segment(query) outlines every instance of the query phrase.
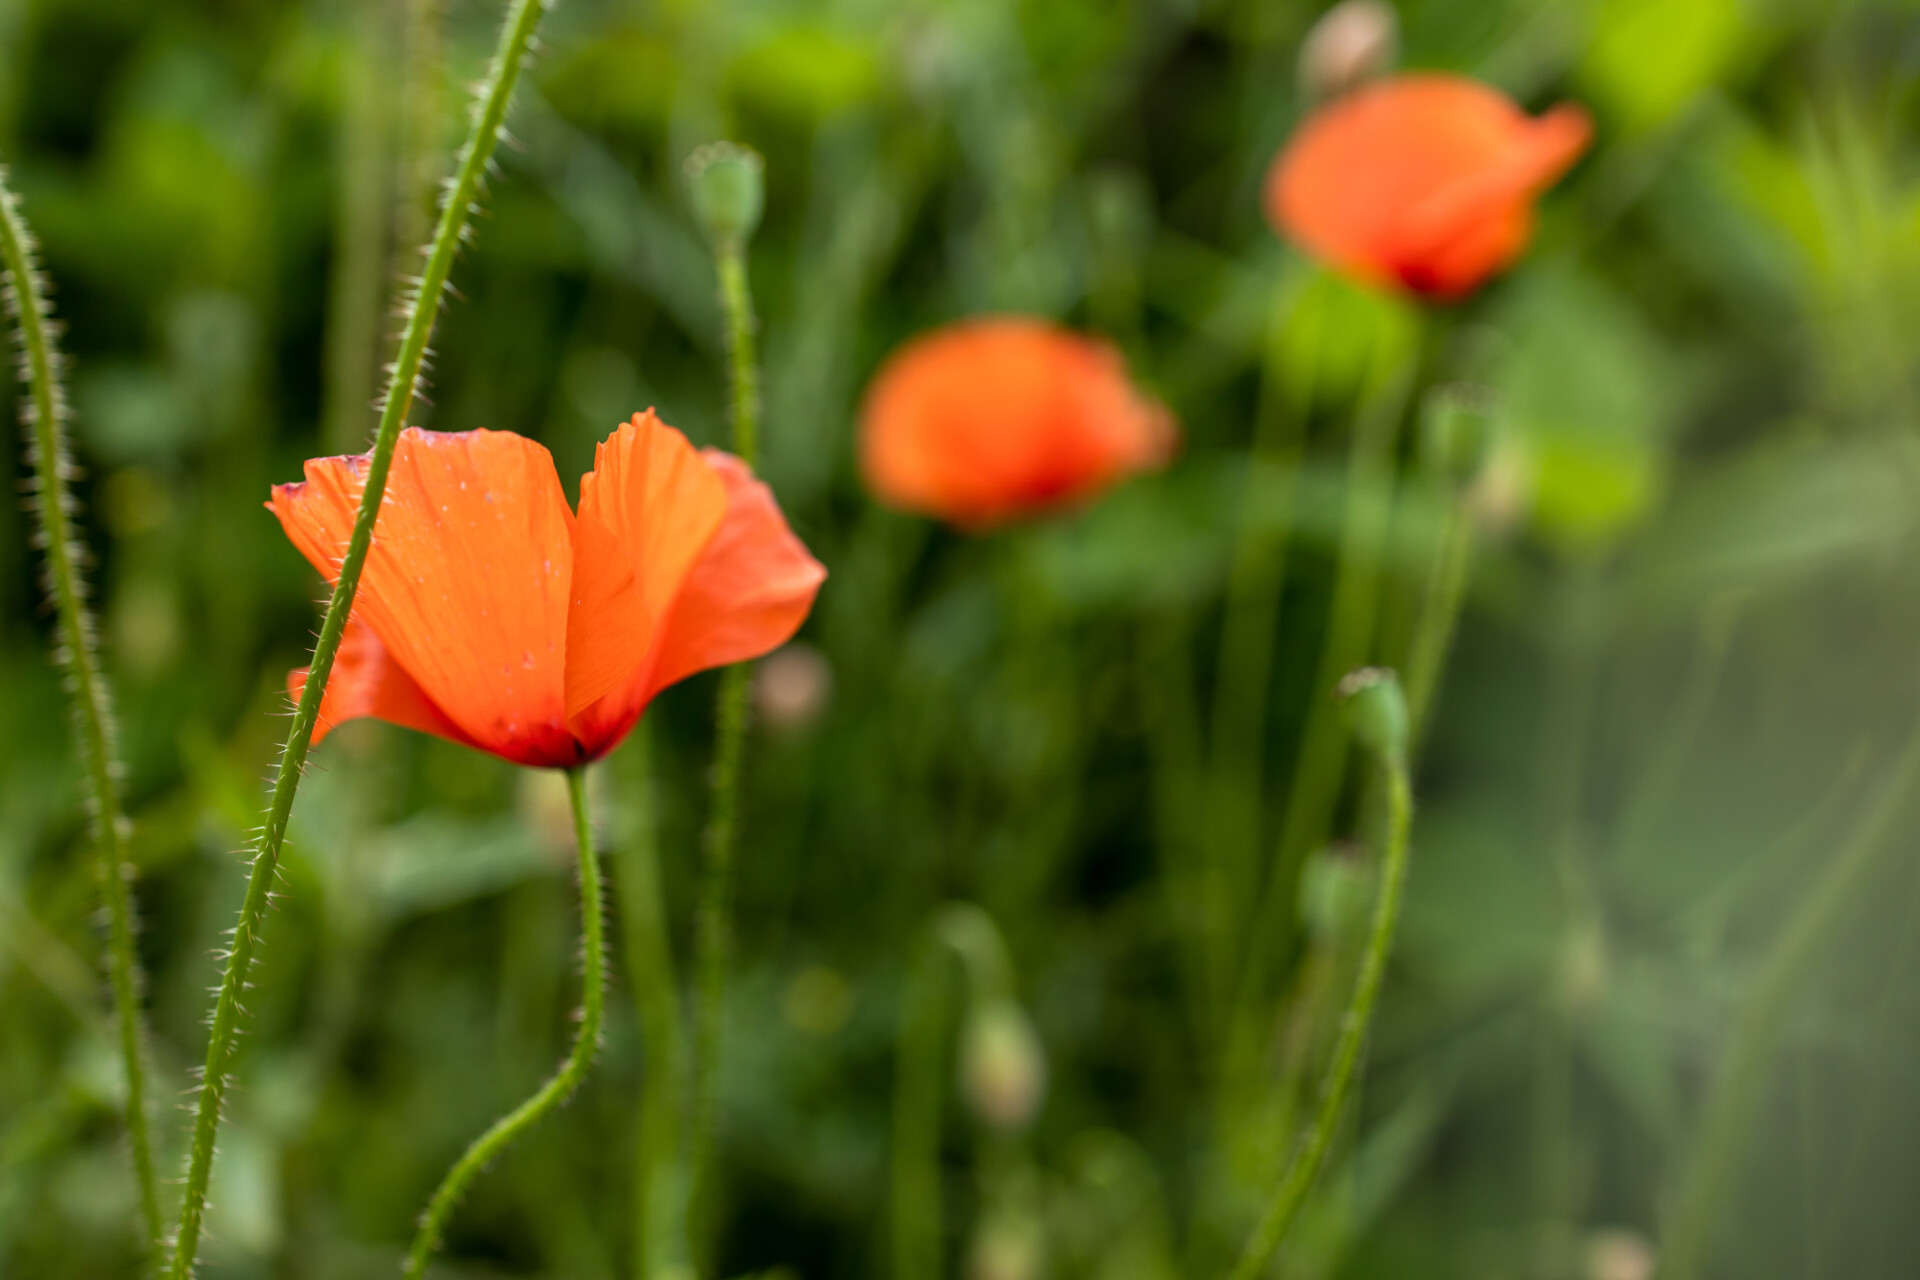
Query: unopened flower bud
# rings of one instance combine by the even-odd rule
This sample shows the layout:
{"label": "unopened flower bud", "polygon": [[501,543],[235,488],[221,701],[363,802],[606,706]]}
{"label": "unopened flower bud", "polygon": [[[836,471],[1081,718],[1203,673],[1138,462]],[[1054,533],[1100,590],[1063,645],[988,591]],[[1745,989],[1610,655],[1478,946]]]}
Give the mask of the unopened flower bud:
{"label": "unopened flower bud", "polygon": [[571,798],[565,773],[552,769],[516,769],[516,804],[522,820],[542,849],[556,859],[563,861],[571,857],[575,849],[576,841]]}
{"label": "unopened flower bud", "polygon": [[1522,437],[1517,432],[1501,432],[1463,493],[1463,508],[1483,535],[1496,538],[1509,534],[1532,510],[1535,487],[1535,465],[1533,456]]}
{"label": "unopened flower bud", "polygon": [[989,1214],[977,1229],[968,1251],[967,1280],[1038,1280],[1045,1272],[1045,1254],[1040,1225],[1030,1212],[1000,1210]]}
{"label": "unopened flower bud", "polygon": [[823,655],[816,649],[801,642],[792,642],[761,660],[754,672],[753,695],[757,718],[774,730],[789,732],[803,729],[817,719],[830,698],[833,680],[832,669]]}
{"label": "unopened flower bud", "polygon": [[1337,844],[1321,848],[1309,856],[1301,870],[1298,908],[1304,928],[1316,943],[1333,946],[1356,937],[1365,926],[1374,892],[1374,874],[1357,845]]}
{"label": "unopened flower bud", "polygon": [[1045,1093],[1047,1067],[1037,1034],[1023,1010],[1009,998],[991,998],[979,1003],[967,1018],[962,1033],[960,1073],[962,1092],[975,1115],[991,1128],[1010,1133],[1024,1130],[1035,1117]]}
{"label": "unopened flower bud", "polygon": [[1409,734],[1408,712],[1397,676],[1389,668],[1369,667],[1354,671],[1341,680],[1335,695],[1346,704],[1350,724],[1355,737],[1372,752],[1386,760],[1399,759],[1405,752]]}
{"label": "unopened flower bud", "polygon": [[1588,1239],[1586,1280],[1652,1280],[1656,1270],[1657,1257],[1652,1247],[1644,1237],[1634,1231],[1616,1228],[1597,1231]]}
{"label": "unopened flower bud", "polygon": [[1327,11],[1310,29],[1301,46],[1297,71],[1303,95],[1309,104],[1319,104],[1346,93],[1390,71],[1397,60],[1398,24],[1394,9],[1379,0],[1344,0]]}
{"label": "unopened flower bud", "polygon": [[693,152],[686,165],[694,213],[709,241],[717,247],[739,248],[752,236],[760,221],[764,205],[763,158],[750,148],[724,141],[704,145]]}
{"label": "unopened flower bud", "polygon": [[1482,470],[1500,431],[1501,402],[1497,391],[1472,383],[1450,383],[1434,388],[1424,399],[1421,411],[1421,459],[1432,473],[1456,485],[1468,485]]}

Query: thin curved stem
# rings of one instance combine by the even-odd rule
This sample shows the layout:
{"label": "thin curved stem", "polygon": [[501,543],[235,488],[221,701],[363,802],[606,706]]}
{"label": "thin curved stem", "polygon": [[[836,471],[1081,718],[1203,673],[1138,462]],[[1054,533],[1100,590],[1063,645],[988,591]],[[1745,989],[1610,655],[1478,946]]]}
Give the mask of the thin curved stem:
{"label": "thin curved stem", "polygon": [[[697,999],[693,1057],[693,1111],[688,1158],[695,1232],[709,1219],[713,1204],[713,1151],[717,1121],[717,1083],[728,958],[731,946],[730,897],[752,665],[743,661],[727,668],[722,677],[716,712],[716,748],[710,811],[702,842],[704,866],[697,931]],[[742,247],[724,240],[715,247],[716,266],[728,329],[733,452],[751,468],[756,462],[759,410],[753,312]]]}
{"label": "thin curved stem", "polygon": [[479,89],[472,129],[461,151],[455,177],[446,190],[421,277],[408,306],[400,348],[391,373],[355,523],[341,564],[270,794],[266,819],[252,849],[249,881],[213,1012],[171,1273],[172,1280],[188,1280],[193,1271],[228,1070],[260,928],[270,899],[285,832],[324,692],[357,591],[397,441],[418,387],[423,361],[455,257],[466,236],[467,218],[481,191],[514,86],[548,0],[513,0],[489,73]]}
{"label": "thin curved stem", "polygon": [[1776,1046],[1807,974],[1845,920],[1867,881],[1889,851],[1906,851],[1908,846],[1887,837],[1920,778],[1920,733],[1916,733],[1853,829],[1847,841],[1787,925],[1778,945],[1768,956],[1739,1015],[1733,1035],[1710,1089],[1664,1239],[1657,1280],[1693,1280],[1707,1258],[1718,1209],[1731,1175],[1741,1159],[1748,1118],[1759,1097]]}
{"label": "thin curved stem", "polygon": [[1386,777],[1388,820],[1381,882],[1364,952],[1310,1129],[1284,1173],[1273,1198],[1230,1275],[1231,1280],[1256,1280],[1267,1268],[1310,1189],[1337,1130],[1363,1047],[1394,940],[1407,869],[1412,808],[1411,789],[1406,759],[1398,755],[1381,761]]}
{"label": "thin curved stem", "polygon": [[67,413],[53,322],[36,263],[33,240],[0,167],[0,275],[4,275],[6,308],[16,327],[20,377],[29,390],[20,407],[33,473],[33,507],[38,519],[37,539],[47,553],[45,580],[58,620],[56,659],[66,672],[80,752],[89,784],[98,875],[108,912],[107,966],[116,1012],[119,1045],[126,1079],[125,1117],[144,1228],[143,1256],[158,1250],[163,1226],[147,1113],[144,1038],[140,1009],[143,982],[134,942],[135,920],[126,850],[128,825],[122,809],[110,693],[99,663],[73,524],[75,512],[66,481],[71,472],[63,431]]}
{"label": "thin curved stem", "polygon": [[584,766],[566,770],[578,848],[584,951],[583,1005],[572,1050],[558,1071],[536,1093],[499,1120],[468,1147],[430,1198],[411,1248],[404,1273],[408,1280],[423,1277],[430,1257],[438,1245],[448,1216],[475,1175],[519,1136],[566,1100],[582,1082],[598,1049],[604,1010],[605,971],[602,881],[588,816]]}

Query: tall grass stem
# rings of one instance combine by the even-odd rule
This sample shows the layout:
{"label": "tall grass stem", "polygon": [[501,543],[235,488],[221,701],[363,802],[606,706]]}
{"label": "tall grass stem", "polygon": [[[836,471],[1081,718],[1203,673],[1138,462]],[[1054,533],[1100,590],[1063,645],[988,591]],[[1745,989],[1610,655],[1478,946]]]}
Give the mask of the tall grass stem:
{"label": "tall grass stem", "polygon": [[915,959],[899,1004],[891,1144],[889,1222],[893,1280],[937,1280],[942,1272],[942,1203],[939,1152],[944,1092],[942,1085],[948,1064],[946,1031],[951,988],[946,976],[945,946],[936,934],[929,932]]}
{"label": "tall grass stem", "polygon": [[615,866],[628,977],[641,1030],[645,1065],[635,1155],[633,1263],[636,1278],[660,1280],[684,1269],[686,1244],[683,1233],[686,1192],[681,1118],[686,1100],[686,1062],[681,1008],[663,902],[649,726],[643,719],[622,759],[626,763],[627,828],[621,832]]}
{"label": "tall grass stem", "polygon": [[37,541],[46,553],[45,584],[57,617],[57,660],[66,673],[81,758],[86,772],[97,854],[97,871],[107,911],[108,932],[106,962],[114,1004],[125,1085],[125,1121],[139,1196],[145,1258],[157,1251],[164,1229],[149,1128],[144,1033],[140,1009],[144,984],[134,940],[136,926],[127,853],[128,828],[119,791],[121,767],[116,758],[111,696],[99,661],[75,528],[76,508],[66,483],[73,472],[63,431],[68,411],[60,378],[62,358],[55,345],[57,332],[36,260],[34,240],[0,167],[0,270],[5,276],[5,304],[16,331],[20,376],[27,389],[19,410],[28,441]]}
{"label": "tall grass stem", "polygon": [[324,617],[304,688],[275,775],[264,823],[253,844],[248,885],[214,1006],[170,1275],[173,1280],[187,1280],[193,1273],[230,1061],[241,1017],[240,997],[246,990],[264,916],[269,905],[287,825],[327,683],[358,588],[399,435],[417,391],[428,346],[454,260],[467,235],[468,218],[482,191],[510,99],[540,20],[551,0],[513,0],[491,66],[477,93],[471,131],[460,153],[455,176],[444,192],[436,231],[427,249],[423,271],[410,299],[397,358],[392,368],[356,519]]}

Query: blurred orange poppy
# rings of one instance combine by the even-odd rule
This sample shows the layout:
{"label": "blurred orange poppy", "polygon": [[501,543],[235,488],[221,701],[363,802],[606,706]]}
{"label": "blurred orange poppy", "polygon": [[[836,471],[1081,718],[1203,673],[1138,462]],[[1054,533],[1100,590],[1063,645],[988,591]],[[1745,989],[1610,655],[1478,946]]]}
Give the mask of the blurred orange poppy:
{"label": "blurred orange poppy", "polygon": [[1265,208],[1274,227],[1312,255],[1367,281],[1397,285],[1424,295],[1448,299],[1466,294],[1520,255],[1531,233],[1533,198],[1571,166],[1590,141],[1591,121],[1579,106],[1561,105],[1534,119],[1497,91],[1463,77],[1418,73],[1391,79],[1357,90],[1310,115],[1275,161],[1265,184]]}
{"label": "blurred orange poppy", "polygon": [[[619,427],[596,451],[595,468],[582,479],[578,515],[570,509],[547,449],[512,432],[402,432],[346,634],[323,698],[314,741],[345,720],[369,716],[441,736],[527,766],[567,767],[597,758],[619,743],[658,691],[698,671],[763,655],[791,638],[806,616],[826,572],[790,531],[770,491],[736,457],[713,450],[701,452],[649,410]],[[300,552],[332,582],[355,519],[368,459],[362,456],[310,459],[303,482],[275,486],[269,505]],[[306,683],[304,668],[288,678],[296,699]]]}
{"label": "blurred orange poppy", "polygon": [[1037,319],[1001,317],[960,322],[912,340],[890,357],[868,389],[862,420],[861,459],[867,483],[882,501],[970,528],[982,528],[1087,498],[1129,474],[1163,464],[1177,435],[1170,414],[1131,385],[1116,349]]}

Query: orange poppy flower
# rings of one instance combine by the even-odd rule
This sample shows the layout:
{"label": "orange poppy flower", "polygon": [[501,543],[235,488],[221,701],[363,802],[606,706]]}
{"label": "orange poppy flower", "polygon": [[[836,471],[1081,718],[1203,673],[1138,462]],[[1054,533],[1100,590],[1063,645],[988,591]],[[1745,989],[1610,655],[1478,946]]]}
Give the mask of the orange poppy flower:
{"label": "orange poppy flower", "polygon": [[[409,427],[400,437],[354,607],[322,703],[314,742],[342,721],[370,716],[461,742],[522,765],[567,767],[600,757],[619,743],[658,691],[698,671],[763,655],[791,638],[809,611],[825,571],[789,529],[770,491],[730,454],[697,450],[649,410],[619,427],[596,451],[595,468],[582,479],[578,514],[570,509],[547,449],[512,432],[437,433]],[[268,504],[299,551],[332,582],[357,513],[367,456],[310,459],[303,482],[275,486]],[[307,674],[297,669],[288,682],[297,699]]]}
{"label": "orange poppy flower", "polygon": [[871,490],[890,505],[938,516],[963,527],[980,528],[1087,498],[1129,474],[1162,464],[1170,453],[1176,432],[1168,412],[1132,387],[1116,349],[1036,319],[1006,317],[965,321],[914,339],[890,357],[869,388],[863,413],[861,449],[863,471]]}
{"label": "orange poppy flower", "polygon": [[1449,299],[1466,294],[1519,256],[1531,233],[1533,199],[1569,167],[1590,142],[1591,124],[1582,108],[1562,104],[1538,118],[1529,117],[1499,92],[1463,77],[1419,73],[1383,81],[1336,100],[1307,119],[1272,165],[1265,184],[1265,208],[1274,227],[1311,254],[1366,281],[1398,285],[1420,294]]}

